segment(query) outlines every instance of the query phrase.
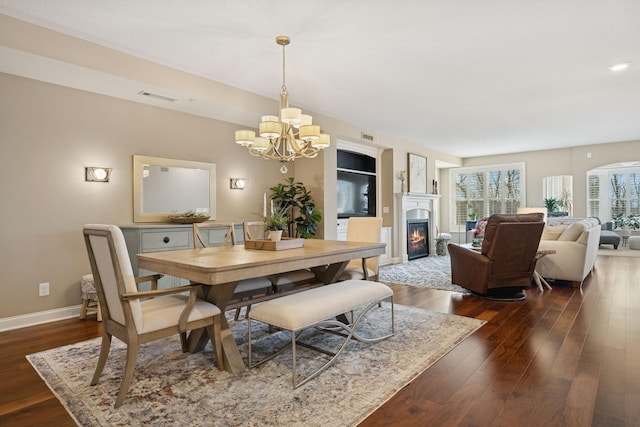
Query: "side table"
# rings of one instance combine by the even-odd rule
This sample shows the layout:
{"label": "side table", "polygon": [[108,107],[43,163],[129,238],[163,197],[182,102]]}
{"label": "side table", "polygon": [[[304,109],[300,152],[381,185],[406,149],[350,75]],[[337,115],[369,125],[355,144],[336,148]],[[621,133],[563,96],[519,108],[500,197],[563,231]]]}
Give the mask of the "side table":
{"label": "side table", "polygon": [[[544,278],[534,269],[533,277],[537,285],[538,289],[542,292],[544,292],[544,288],[543,285],[547,287],[550,291],[552,288]],[[542,258],[547,255],[553,254],[557,253],[555,249],[542,249],[544,250],[539,249],[537,253],[539,256],[538,260]]]}

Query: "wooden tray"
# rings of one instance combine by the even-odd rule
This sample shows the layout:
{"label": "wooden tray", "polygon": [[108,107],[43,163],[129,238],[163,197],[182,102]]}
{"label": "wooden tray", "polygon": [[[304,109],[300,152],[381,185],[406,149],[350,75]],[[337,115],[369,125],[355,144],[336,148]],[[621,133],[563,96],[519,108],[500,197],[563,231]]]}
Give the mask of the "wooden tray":
{"label": "wooden tray", "polygon": [[298,238],[282,238],[281,240],[276,242],[269,240],[245,240],[245,249],[269,250],[274,251],[298,248],[304,247],[304,239]]}

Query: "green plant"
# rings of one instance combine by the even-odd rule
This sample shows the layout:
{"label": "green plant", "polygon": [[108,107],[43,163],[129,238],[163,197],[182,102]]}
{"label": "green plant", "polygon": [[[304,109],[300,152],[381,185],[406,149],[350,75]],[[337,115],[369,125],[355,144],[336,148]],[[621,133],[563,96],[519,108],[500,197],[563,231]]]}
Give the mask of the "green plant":
{"label": "green plant", "polygon": [[634,216],[629,216],[625,218],[621,213],[612,219],[613,227],[615,229],[619,228],[624,229],[624,228],[629,229],[636,230],[640,229],[640,217]]}
{"label": "green plant", "polygon": [[640,217],[630,216],[625,220],[625,226],[634,230],[636,230],[640,229]]}
{"label": "green plant", "polygon": [[560,202],[558,199],[552,198],[545,198],[544,201],[544,205],[547,209],[548,212],[557,212],[560,206]]}
{"label": "green plant", "polygon": [[283,231],[287,229],[289,224],[289,219],[286,213],[286,211],[276,206],[275,206],[272,213],[264,219],[265,229],[268,231],[274,231],[281,230]]}
{"label": "green plant", "polygon": [[613,227],[614,229],[621,228],[624,226],[624,222],[625,222],[624,218],[622,214],[620,214],[618,215],[612,219]]}
{"label": "green plant", "polygon": [[194,211],[188,211],[183,213],[177,214],[180,215],[181,217],[196,218],[201,218],[208,217],[209,215],[202,213],[198,213]]}
{"label": "green plant", "polygon": [[303,183],[295,181],[294,177],[290,177],[283,182],[269,189],[273,192],[270,197],[275,206],[287,213],[288,219],[288,236],[295,237],[308,238],[312,236],[316,233],[318,225],[322,218],[321,212],[316,209],[313,199]]}

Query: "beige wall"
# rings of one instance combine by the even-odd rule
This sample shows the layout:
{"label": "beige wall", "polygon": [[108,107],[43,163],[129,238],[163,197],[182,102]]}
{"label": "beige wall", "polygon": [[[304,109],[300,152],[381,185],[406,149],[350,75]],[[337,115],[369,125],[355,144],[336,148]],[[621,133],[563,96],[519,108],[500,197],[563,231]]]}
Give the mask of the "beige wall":
{"label": "beige wall", "polygon": [[[550,150],[526,152],[515,154],[489,156],[464,159],[463,167],[471,166],[494,165],[507,163],[524,162],[526,171],[526,206],[536,207],[543,206],[542,181],[544,177],[556,175],[573,175],[573,213],[575,217],[585,217],[587,213],[586,196],[587,192],[586,181],[587,172],[592,169],[609,164],[627,161],[640,161],[640,141],[628,141]],[[443,196],[443,223],[448,224],[453,221],[449,201]],[[449,170],[442,170],[441,177],[444,191],[449,195],[453,190],[449,177]],[[458,230],[449,230],[454,232]]]}
{"label": "beige wall", "polygon": [[[215,163],[217,167],[217,219],[238,221],[258,219],[263,207],[263,193],[283,179],[278,164],[250,156],[245,149],[232,143],[236,125],[11,76],[0,73],[0,85],[3,95],[0,99],[0,157],[3,161],[0,183],[2,205],[0,218],[2,241],[0,261],[0,317],[8,316],[79,304],[79,276],[90,272],[80,230],[83,223],[113,223],[121,225],[132,223],[132,155],[137,154]],[[89,183],[84,181],[84,165],[113,167],[110,183]],[[250,178],[248,188],[242,191],[229,190],[229,177]],[[51,282],[51,296],[38,298],[39,282]]]}
{"label": "beige wall", "polygon": [[[0,234],[2,238],[0,261],[0,318],[71,306],[79,304],[79,278],[90,271],[80,229],[84,223],[111,223],[123,225],[132,223],[132,154],[216,163],[217,167],[217,219],[233,221],[255,220],[262,211],[262,194],[285,178],[279,171],[279,163],[249,156],[245,149],[233,143],[234,131],[241,126],[224,122],[0,73],[0,157],[3,161],[0,183],[2,206],[0,210]],[[289,175],[307,184],[324,216],[324,222],[335,235],[336,146],[314,159],[297,161],[290,165]],[[399,191],[399,184],[395,178],[399,169],[406,169],[406,150],[389,148],[382,157],[383,204],[393,203],[393,191]],[[89,183],[84,181],[84,166],[104,166],[113,168],[110,183]],[[356,128],[328,118],[323,118],[329,133],[335,128],[354,135]],[[250,179],[248,188],[242,191],[229,190],[229,177],[242,177]],[[51,296],[38,298],[39,282],[51,283]],[[433,150],[423,150],[433,163],[435,157]],[[393,216],[385,215],[386,225],[393,226]],[[399,146],[404,144],[386,137],[385,142]],[[323,237],[324,227],[317,236]]]}

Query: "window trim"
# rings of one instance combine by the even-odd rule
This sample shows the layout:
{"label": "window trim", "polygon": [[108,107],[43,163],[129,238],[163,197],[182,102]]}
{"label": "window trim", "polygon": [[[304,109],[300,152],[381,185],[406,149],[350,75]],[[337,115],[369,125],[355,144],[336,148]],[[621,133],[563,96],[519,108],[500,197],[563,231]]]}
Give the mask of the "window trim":
{"label": "window trim", "polygon": [[[599,195],[598,202],[599,218],[603,221],[608,221],[612,219],[611,192],[611,175],[615,174],[620,175],[626,175],[625,187],[627,191],[627,195],[624,199],[626,202],[626,208],[625,217],[630,215],[632,204],[630,175],[635,174],[640,174],[640,167],[636,166],[612,167],[605,166],[594,169],[587,172],[587,186],[586,191],[587,211],[590,215],[592,212],[588,203],[596,199],[590,199],[589,188],[589,176],[597,176],[599,179]],[[640,201],[640,196],[636,200]]]}
{"label": "window trim", "polygon": [[510,163],[473,166],[454,168],[449,169],[449,203],[450,207],[449,218],[450,229],[455,229],[461,225],[456,223],[457,210],[456,197],[456,175],[482,172],[484,174],[495,171],[503,171],[516,169],[520,169],[520,182],[521,184],[519,206],[521,207],[525,206],[526,196],[526,164],[523,162]]}

